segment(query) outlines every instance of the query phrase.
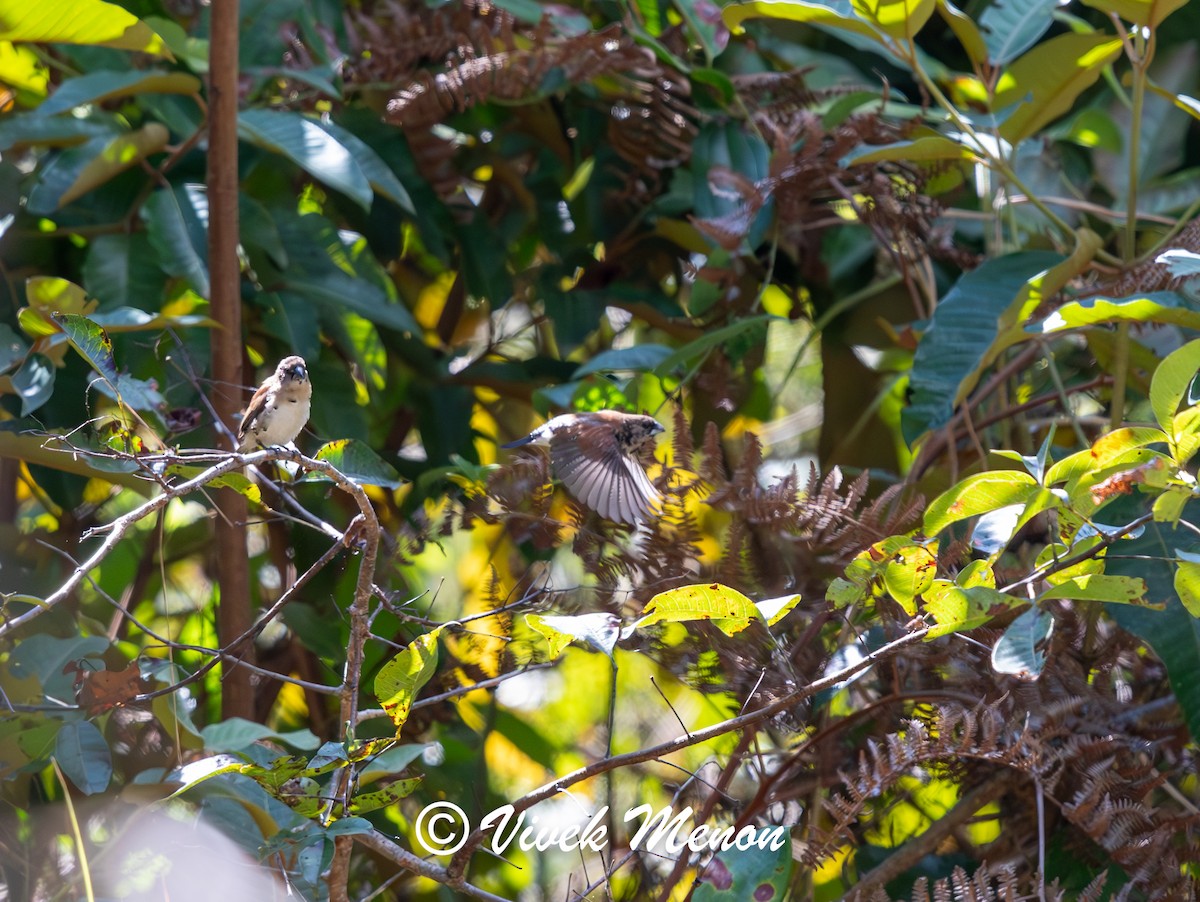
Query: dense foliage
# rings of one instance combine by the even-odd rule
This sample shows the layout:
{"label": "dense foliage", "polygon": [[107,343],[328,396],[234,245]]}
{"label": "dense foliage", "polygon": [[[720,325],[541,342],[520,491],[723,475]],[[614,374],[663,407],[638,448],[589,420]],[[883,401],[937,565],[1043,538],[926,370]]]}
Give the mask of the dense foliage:
{"label": "dense foliage", "polygon": [[[1194,457],[1200,449],[1200,179],[1196,178],[1200,5],[1183,0],[979,1],[960,11],[946,0],[573,3],[227,0],[0,0],[0,792],[0,881],[10,898],[214,898],[563,898],[668,899],[1191,898],[1200,868],[1195,737],[1200,735],[1200,535]],[[668,430],[646,465],[663,499],[657,516],[637,527],[604,521],[556,484],[544,453],[497,450],[556,412],[607,408],[652,413]],[[220,396],[248,394],[289,353],[304,357],[313,383],[312,419],[296,447],[234,454]],[[429,804],[460,805],[473,824],[505,803],[560,831],[603,822],[600,849],[523,848],[475,830],[452,855],[429,855]],[[686,827],[788,829],[780,848],[646,849],[623,814],[641,805],[690,812]],[[217,93],[213,34],[237,12],[237,98]],[[209,157],[225,123],[238,136],[237,197],[215,185]],[[243,359],[241,386],[216,377],[228,355]],[[218,280],[221,264],[241,274],[232,296]],[[235,225],[236,256],[213,236]],[[228,577],[246,562],[250,590]]]}

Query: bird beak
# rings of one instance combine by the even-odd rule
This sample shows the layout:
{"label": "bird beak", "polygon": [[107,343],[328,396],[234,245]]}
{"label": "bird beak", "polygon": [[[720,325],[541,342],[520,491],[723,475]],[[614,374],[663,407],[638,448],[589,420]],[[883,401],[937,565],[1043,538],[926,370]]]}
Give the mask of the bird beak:
{"label": "bird beak", "polygon": [[300,380],[305,380],[307,376],[305,367],[301,365],[296,365],[290,369],[290,375],[294,378]]}

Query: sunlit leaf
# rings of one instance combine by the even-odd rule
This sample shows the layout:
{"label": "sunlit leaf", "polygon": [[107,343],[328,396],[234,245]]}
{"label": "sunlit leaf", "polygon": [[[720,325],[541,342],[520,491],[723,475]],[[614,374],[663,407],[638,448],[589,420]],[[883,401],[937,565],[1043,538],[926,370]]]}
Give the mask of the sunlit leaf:
{"label": "sunlit leaf", "polygon": [[1098,80],[1104,68],[1120,56],[1123,48],[1121,39],[1102,34],[1064,34],[1039,44],[1011,65],[999,82],[996,97],[996,110],[1015,103],[1020,107],[998,127],[1000,135],[1012,145],[1035,134],[1047,124],[1069,110],[1079,95]]}
{"label": "sunlit leaf", "polygon": [[93,44],[165,56],[171,56],[161,38],[142,22],[118,5],[100,0],[0,0],[0,40],[19,42]]}
{"label": "sunlit leaf", "polygon": [[1117,575],[1097,574],[1087,574],[1070,579],[1053,587],[1040,596],[1041,600],[1064,598],[1082,601],[1096,601],[1120,604],[1130,604],[1161,609],[1161,604],[1156,605],[1146,600],[1147,588],[1145,582],[1140,578]]}
{"label": "sunlit leaf", "polygon": [[1171,430],[1174,418],[1200,368],[1200,338],[1186,344],[1169,354],[1157,367],[1152,378],[1149,395],[1150,402],[1157,421],[1164,430]]}
{"label": "sunlit leaf", "polygon": [[[405,484],[403,480],[394,468],[380,457],[366,443],[351,439],[342,439],[327,443],[318,450],[314,457],[332,465],[344,475],[358,483],[398,488]],[[305,478],[315,481],[322,481],[329,478],[318,472],[313,472]]]}
{"label": "sunlit leaf", "polygon": [[1156,28],[1161,22],[1175,11],[1185,6],[1188,0],[1083,0],[1083,4],[1107,13],[1114,13],[1127,22],[1140,27]]}
{"label": "sunlit leaf", "polygon": [[1174,324],[1190,329],[1200,328],[1200,304],[1177,292],[1163,291],[1117,299],[1098,296],[1067,302],[1040,322],[1029,325],[1026,331],[1048,333],[1102,323],[1126,321],[1140,323],[1156,322]]}
{"label": "sunlit leaf", "polygon": [[724,22],[736,33],[743,31],[742,23],[750,18],[765,17],[828,26],[836,30],[842,30],[880,40],[880,33],[864,20],[855,16],[849,2],[845,0],[832,0],[826,3],[806,2],[799,0],[754,0],[754,2],[739,3],[726,6],[723,11]]}
{"label": "sunlit leaf", "polygon": [[419,691],[432,676],[437,666],[437,640],[442,628],[437,627],[415,639],[381,668],[374,681],[374,693],[380,704],[390,716],[397,731],[403,726]]}
{"label": "sunlit leaf", "polygon": [[644,607],[642,617],[634,624],[634,628],[642,628],[652,624],[670,622],[709,621],[727,635],[733,635],[743,630],[756,621],[762,622],[762,615],[751,600],[736,590],[718,583],[711,583],[679,587],[656,595]]}
{"label": "sunlit leaf", "polygon": [[528,614],[525,618],[527,624],[546,640],[549,650],[549,660],[556,660],[571,642],[578,641],[610,656],[621,634],[620,621],[615,615],[604,613],[581,614],[583,615],[561,616]]}
{"label": "sunlit leaf", "polygon": [[934,536],[949,525],[974,516],[998,510],[1009,505],[1019,504],[1024,505],[1042,489],[1028,473],[1012,470],[980,472],[969,476],[936,498],[926,509],[924,521],[925,535]]}

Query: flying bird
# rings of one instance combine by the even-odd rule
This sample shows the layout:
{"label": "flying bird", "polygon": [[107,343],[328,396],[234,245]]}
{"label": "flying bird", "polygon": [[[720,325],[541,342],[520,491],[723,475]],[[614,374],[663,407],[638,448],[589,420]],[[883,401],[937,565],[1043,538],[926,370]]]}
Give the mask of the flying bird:
{"label": "flying bird", "polygon": [[532,444],[549,445],[553,471],[579,500],[606,519],[635,525],[649,519],[651,506],[660,496],[637,459],[637,451],[665,428],[651,416],[630,414],[609,410],[557,415],[524,438],[501,446],[511,448]]}
{"label": "flying bird", "polygon": [[258,447],[283,446],[295,440],[309,419],[312,388],[305,362],[300,356],[289,356],[280,361],[274,373],[263,382],[253,395],[238,430],[239,452],[246,453]]}

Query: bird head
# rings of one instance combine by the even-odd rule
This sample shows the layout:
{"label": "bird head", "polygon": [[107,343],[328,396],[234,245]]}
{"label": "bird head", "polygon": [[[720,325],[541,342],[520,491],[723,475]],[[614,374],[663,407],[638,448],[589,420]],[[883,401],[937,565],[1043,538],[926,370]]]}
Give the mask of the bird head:
{"label": "bird head", "polygon": [[307,381],[308,377],[305,361],[300,356],[290,356],[280,361],[276,372],[281,381],[285,382],[289,381],[302,382]]}

